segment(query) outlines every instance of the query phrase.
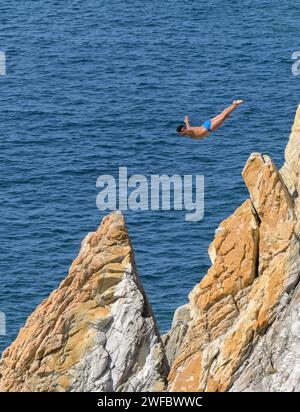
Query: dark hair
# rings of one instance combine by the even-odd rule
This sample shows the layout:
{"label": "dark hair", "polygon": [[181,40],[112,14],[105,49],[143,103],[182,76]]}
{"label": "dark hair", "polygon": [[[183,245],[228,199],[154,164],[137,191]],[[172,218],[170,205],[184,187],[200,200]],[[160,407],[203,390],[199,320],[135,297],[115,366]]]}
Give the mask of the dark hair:
{"label": "dark hair", "polygon": [[185,125],[182,124],[177,127],[177,131],[178,133],[182,132],[183,129],[185,129]]}

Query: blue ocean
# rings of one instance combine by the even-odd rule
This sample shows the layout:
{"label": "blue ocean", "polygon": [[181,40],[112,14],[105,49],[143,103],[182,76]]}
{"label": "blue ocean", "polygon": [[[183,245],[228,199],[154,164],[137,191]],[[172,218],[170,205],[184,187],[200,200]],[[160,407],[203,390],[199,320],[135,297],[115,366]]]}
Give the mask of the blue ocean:
{"label": "blue ocean", "polygon": [[[10,344],[30,313],[65,277],[85,235],[96,229],[107,212],[100,212],[96,205],[97,188],[96,181],[101,174],[118,176],[119,167],[127,167],[129,175],[140,174],[149,177],[154,174],[205,175],[205,211],[202,221],[190,222],[185,220],[185,211],[124,211],[135,252],[138,268],[162,334],[169,329],[175,308],[187,302],[189,291],[205,274],[210,264],[207,250],[220,221],[230,215],[248,195],[240,173],[251,152],[267,152],[280,167],[299,96],[300,77],[292,74],[292,52],[299,50],[299,23],[300,5],[291,1],[244,0],[178,1],[64,0],[27,0],[23,2],[12,0],[0,5],[0,50],[6,55],[6,75],[0,75],[1,99],[0,201],[1,261],[0,311],[6,314],[6,336],[0,336],[0,351]],[[198,124],[222,111],[234,98],[246,100],[218,131],[205,140],[197,141],[177,136],[176,127],[188,112],[192,124]]]}

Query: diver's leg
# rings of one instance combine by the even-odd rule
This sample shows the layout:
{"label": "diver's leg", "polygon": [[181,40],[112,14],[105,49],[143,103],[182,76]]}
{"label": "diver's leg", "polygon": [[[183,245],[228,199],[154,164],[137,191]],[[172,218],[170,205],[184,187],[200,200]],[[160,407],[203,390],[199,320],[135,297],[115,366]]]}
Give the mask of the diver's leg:
{"label": "diver's leg", "polygon": [[211,119],[211,129],[212,131],[216,130],[220,127],[221,127],[224,122],[229,116],[239,105],[243,103],[243,101],[242,100],[238,100],[236,101],[235,101],[220,114]]}

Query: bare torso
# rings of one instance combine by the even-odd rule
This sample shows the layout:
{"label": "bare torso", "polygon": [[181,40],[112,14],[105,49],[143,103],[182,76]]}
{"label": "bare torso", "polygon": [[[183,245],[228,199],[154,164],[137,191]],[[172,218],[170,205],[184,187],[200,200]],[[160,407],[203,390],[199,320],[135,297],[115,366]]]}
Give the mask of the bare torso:
{"label": "bare torso", "polygon": [[194,126],[196,127],[191,127],[190,129],[186,131],[186,134],[193,138],[199,139],[200,138],[208,137],[210,134],[210,132],[203,126]]}

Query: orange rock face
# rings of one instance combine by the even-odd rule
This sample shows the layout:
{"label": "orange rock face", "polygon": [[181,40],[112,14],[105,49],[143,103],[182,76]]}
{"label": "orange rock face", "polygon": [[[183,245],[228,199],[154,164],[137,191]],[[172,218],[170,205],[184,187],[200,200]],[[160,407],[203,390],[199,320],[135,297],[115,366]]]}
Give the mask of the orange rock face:
{"label": "orange rock face", "polygon": [[1,362],[0,391],[103,391],[162,390],[164,386],[165,360],[162,346],[151,311],[135,268],[133,252],[123,217],[121,213],[117,212],[106,217],[97,231],[88,235],[83,242],[79,255],[74,261],[67,276],[56,290],[33,312],[11,346],[4,351]]}
{"label": "orange rock face", "polygon": [[[243,171],[243,177],[250,194],[250,200],[246,200],[229,218],[223,221],[217,230],[215,238],[209,249],[212,265],[207,274],[189,295],[191,319],[186,337],[172,366],[169,376],[169,391],[228,391],[233,383],[235,373],[242,364],[250,350],[259,338],[272,323],[276,317],[283,303],[292,291],[299,278],[300,261],[299,256],[299,223],[294,200],[290,188],[294,191],[297,186],[298,172],[289,173],[289,191],[282,177],[269,157],[255,153],[249,158]],[[300,122],[300,113],[298,109],[291,138],[294,145]],[[296,159],[300,149],[294,150],[291,143],[287,158],[293,157],[293,165],[299,164]]]}

